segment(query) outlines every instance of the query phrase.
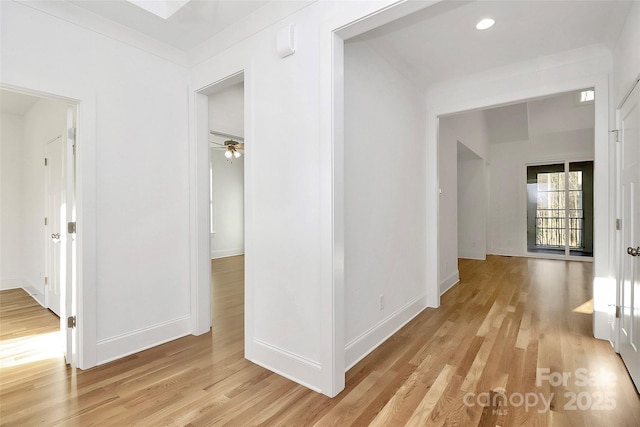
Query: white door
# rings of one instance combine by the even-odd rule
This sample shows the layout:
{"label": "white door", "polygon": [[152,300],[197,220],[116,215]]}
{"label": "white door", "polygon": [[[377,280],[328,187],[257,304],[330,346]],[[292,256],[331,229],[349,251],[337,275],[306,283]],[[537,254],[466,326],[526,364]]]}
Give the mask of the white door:
{"label": "white door", "polygon": [[64,207],[64,191],[63,168],[65,139],[60,135],[45,146],[46,190],[46,209],[47,225],[45,238],[47,242],[47,282],[45,286],[45,305],[57,315],[61,317],[62,279],[65,266],[61,266],[64,235],[64,225],[65,215],[63,211]]}
{"label": "white door", "polygon": [[619,127],[621,139],[622,164],[621,173],[622,209],[622,239],[623,247],[622,272],[618,294],[618,303],[620,310],[618,322],[619,334],[619,351],[636,387],[640,392],[640,354],[639,350],[640,342],[640,128],[640,87],[636,86],[619,111]]}

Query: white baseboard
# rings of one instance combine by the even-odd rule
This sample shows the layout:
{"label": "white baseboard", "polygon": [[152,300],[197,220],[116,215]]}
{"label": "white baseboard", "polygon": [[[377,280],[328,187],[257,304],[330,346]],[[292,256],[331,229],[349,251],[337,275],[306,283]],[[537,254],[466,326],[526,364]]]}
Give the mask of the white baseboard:
{"label": "white baseboard", "polygon": [[490,255],[504,256],[513,257],[519,257],[523,256],[522,252],[518,252],[511,249],[499,248],[498,249],[487,251],[487,254]]}
{"label": "white baseboard", "polygon": [[189,315],[134,331],[118,336],[98,341],[96,346],[97,366],[147,349],[173,340],[191,334],[191,329],[190,316]]}
{"label": "white baseboard", "polygon": [[439,285],[440,295],[442,295],[459,282],[459,272],[457,269],[455,272],[448,277],[441,281]]}
{"label": "white baseboard", "polygon": [[35,287],[25,284],[26,285],[22,288],[37,302],[41,305],[41,306],[46,308],[45,303],[45,297],[44,293],[36,289]]}
{"label": "white baseboard", "polygon": [[377,324],[347,344],[345,348],[345,365],[347,370],[352,367],[375,349],[426,308],[426,296],[422,296],[405,305]]}
{"label": "white baseboard", "polygon": [[482,253],[460,253],[457,258],[465,259],[478,260],[482,260],[482,261],[486,260],[486,254]]}
{"label": "white baseboard", "polygon": [[319,363],[260,340],[254,338],[252,342],[251,356],[250,361],[280,375],[319,393],[323,392],[316,386],[321,383],[321,366]]}
{"label": "white baseboard", "polygon": [[244,254],[244,248],[233,248],[235,249],[219,250],[212,250],[210,256],[211,254],[211,259],[215,259],[229,257],[233,256],[242,255]]}

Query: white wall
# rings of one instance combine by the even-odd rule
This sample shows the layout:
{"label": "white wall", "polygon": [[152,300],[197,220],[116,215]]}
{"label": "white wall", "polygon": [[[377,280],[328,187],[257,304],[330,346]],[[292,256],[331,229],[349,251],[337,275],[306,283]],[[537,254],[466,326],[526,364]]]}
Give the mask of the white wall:
{"label": "white wall", "polygon": [[490,187],[491,196],[489,221],[488,248],[489,253],[494,254],[514,256],[522,256],[526,254],[526,202],[527,198],[526,187],[526,164],[573,160],[592,160],[594,156],[594,136],[593,129],[577,130],[537,135],[526,141],[492,144],[490,148],[491,162]]}
{"label": "white wall", "polygon": [[[243,70],[245,78],[245,136],[247,144],[245,162],[246,270],[245,357],[311,388],[332,396],[344,388],[343,249],[342,153],[340,133],[341,125],[342,43],[335,43],[333,31],[372,14],[377,19],[361,24],[371,28],[417,8],[429,6],[427,2],[402,3],[389,15],[374,14],[394,2],[386,0],[378,2],[315,2],[287,18],[247,38],[222,42],[233,46],[193,68],[191,78],[193,91],[204,90],[214,83]],[[295,24],[296,53],[283,59],[278,56],[275,46],[277,32],[289,24]],[[194,182],[201,183],[207,179],[202,172],[202,148],[197,137],[191,143]],[[197,289],[206,292],[207,252],[205,257],[198,255]],[[197,187],[192,187],[191,203],[197,213],[192,218],[194,224],[199,224],[206,207],[198,205]],[[196,110],[191,116],[194,129],[200,130],[201,117]],[[203,242],[195,242],[192,247],[194,254],[203,252]],[[284,144],[291,148],[287,156],[281,156],[280,149]],[[338,103],[335,117],[333,113],[334,101]]]}
{"label": "white wall", "polygon": [[[587,129],[593,129],[594,121],[594,102],[581,104],[576,102],[576,97],[580,92],[569,92],[546,98],[531,101],[527,103],[527,111],[529,136],[535,136],[559,132]],[[505,142],[510,142],[527,138],[519,138],[513,139]]]}
{"label": "white wall", "polygon": [[[214,231],[211,235],[211,258],[219,258],[229,256],[244,254],[244,156],[231,160],[225,158],[223,149],[211,149],[213,209],[212,207]],[[211,130],[239,136],[244,136],[244,89],[243,84],[239,83],[224,89],[209,96],[209,126]],[[211,135],[212,139],[221,144],[227,139]]]}
{"label": "white wall", "polygon": [[24,227],[23,207],[24,203],[24,176],[22,167],[24,155],[24,121],[22,116],[2,113],[0,120],[0,246],[0,289],[11,289],[25,286],[25,268],[23,264],[23,246],[22,242]]}
{"label": "white wall", "polygon": [[[488,154],[487,129],[484,113],[478,111],[439,118],[438,153],[438,182],[440,191],[439,198],[438,231],[439,261],[439,290],[441,294],[459,281],[458,259],[461,255],[470,256],[466,253],[459,253],[459,224],[470,225],[476,221],[471,217],[474,212],[484,210],[484,204],[471,211],[461,209],[459,205],[459,189],[461,184],[465,188],[466,182],[459,183],[459,178],[468,179],[468,170],[459,177],[458,164],[458,144],[461,144],[477,158],[486,159]],[[482,242],[477,240],[484,232],[483,227],[477,231],[475,244],[478,249],[483,246]],[[473,243],[464,240],[462,244],[465,248]],[[464,206],[468,206],[469,200],[460,200]],[[482,172],[484,177],[484,166]]]}
{"label": "white wall", "polygon": [[616,46],[614,50],[613,65],[613,83],[615,87],[613,97],[614,106],[617,107],[625,95],[630,89],[633,83],[640,75],[640,42],[640,2],[634,2],[630,10]]}
{"label": "white wall", "polygon": [[187,72],[184,68],[109,38],[15,2],[1,2],[2,51],[1,72],[3,84],[79,99],[78,173],[83,177],[79,188],[80,206],[78,222],[81,253],[81,294],[83,311],[79,313],[79,329],[86,351],[80,363],[82,367],[89,367],[189,333],[189,290],[188,137]]}
{"label": "white wall", "polygon": [[485,260],[486,256],[487,219],[486,214],[488,197],[486,185],[486,173],[485,160],[481,158],[471,159],[459,159],[457,163],[457,197],[458,221],[457,228],[458,258]]}
{"label": "white wall", "polygon": [[[425,297],[425,191],[424,104],[418,90],[397,70],[363,41],[345,44],[345,162],[344,166],[345,186],[345,321],[346,365],[348,369],[424,308],[426,304]],[[384,300],[381,309],[380,298]]]}

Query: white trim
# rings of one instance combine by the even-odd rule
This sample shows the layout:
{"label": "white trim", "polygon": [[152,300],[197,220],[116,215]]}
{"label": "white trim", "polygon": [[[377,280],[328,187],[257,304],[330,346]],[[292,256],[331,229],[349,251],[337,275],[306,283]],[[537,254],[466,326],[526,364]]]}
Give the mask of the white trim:
{"label": "white trim", "polygon": [[459,270],[456,270],[456,271],[446,278],[440,282],[439,286],[440,296],[447,292],[450,289],[460,281],[459,274]]}
{"label": "white trim", "polygon": [[217,259],[235,256],[242,255],[244,255],[244,248],[234,248],[232,249],[212,251],[211,252],[211,259]]}
{"label": "white trim", "polygon": [[[191,334],[200,335],[209,331],[211,325],[210,280],[210,209],[209,190],[210,166],[208,142],[204,144],[203,139],[208,140],[208,99],[206,95],[194,92],[190,103],[194,112],[191,116],[192,123],[189,141],[189,218],[190,283],[190,294]],[[206,174],[203,170],[206,164]],[[206,181],[202,178],[206,175]]]}
{"label": "white trim", "polygon": [[458,256],[459,259],[467,259],[472,260],[485,261],[486,259],[486,255],[487,254],[478,252],[478,253],[473,254],[469,253],[459,253]]}
{"label": "white trim", "polygon": [[350,369],[374,350],[419,314],[426,308],[426,296],[421,296],[408,303],[348,343],[345,348],[345,361],[346,367],[345,372]]}
{"label": "white trim", "polygon": [[25,286],[20,287],[35,300],[38,304],[44,308],[47,308],[45,304],[44,295],[44,294],[39,292],[37,289],[32,286],[26,284],[26,282],[25,281]]}
{"label": "white trim", "polygon": [[320,363],[288,351],[255,338],[253,340],[253,356],[251,360],[254,363],[317,392],[321,392],[321,390],[312,384],[319,384],[322,371]]}
{"label": "white trim", "polygon": [[187,335],[190,333],[190,316],[186,315],[179,318],[153,325],[117,336],[101,340],[97,342],[97,360],[99,365],[154,347]]}
{"label": "white trim", "polygon": [[244,90],[245,140],[249,142],[253,139],[252,128],[252,97],[251,66],[243,62],[234,64],[228,63],[217,69],[217,74],[207,77],[212,79],[197,89],[189,90],[190,111],[189,164],[189,218],[190,276],[191,300],[190,304],[191,320],[191,333],[196,336],[209,332],[211,325],[211,258],[245,254],[245,357],[250,359],[253,340],[253,309],[251,304],[253,293],[253,267],[252,258],[246,255],[251,253],[252,213],[252,159],[250,142],[245,148],[244,170],[245,244],[244,249],[234,249],[215,254],[211,249],[210,214],[210,161],[208,103],[208,96],[223,88],[233,84],[244,82]]}

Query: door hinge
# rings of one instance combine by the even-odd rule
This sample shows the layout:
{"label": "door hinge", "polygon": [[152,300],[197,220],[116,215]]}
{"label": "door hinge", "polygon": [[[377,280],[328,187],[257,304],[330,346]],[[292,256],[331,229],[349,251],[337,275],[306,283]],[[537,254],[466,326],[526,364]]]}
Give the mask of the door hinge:
{"label": "door hinge", "polygon": [[620,311],[620,306],[616,305],[615,312],[615,316],[616,318],[620,318],[621,310]]}
{"label": "door hinge", "polygon": [[68,225],[67,232],[70,234],[76,233],[76,222],[69,222]]}
{"label": "door hinge", "polygon": [[48,278],[46,275],[44,278],[44,285],[48,285]]}
{"label": "door hinge", "polygon": [[76,320],[76,316],[69,316],[67,320],[67,327],[70,328],[75,328],[77,325]]}
{"label": "door hinge", "polygon": [[44,158],[44,166],[47,166],[48,164],[48,159],[46,158]]}
{"label": "door hinge", "polygon": [[44,225],[47,226],[48,224],[48,218],[46,217],[44,217]]}
{"label": "door hinge", "polygon": [[616,219],[615,222],[615,229],[617,230],[621,230],[621,224],[622,226],[621,219]]}
{"label": "door hinge", "polygon": [[69,128],[68,131],[68,139],[70,139],[75,140],[76,132],[76,128]]}
{"label": "door hinge", "polygon": [[610,131],[611,133],[615,133],[615,142],[621,142],[620,137],[620,130],[616,129]]}

